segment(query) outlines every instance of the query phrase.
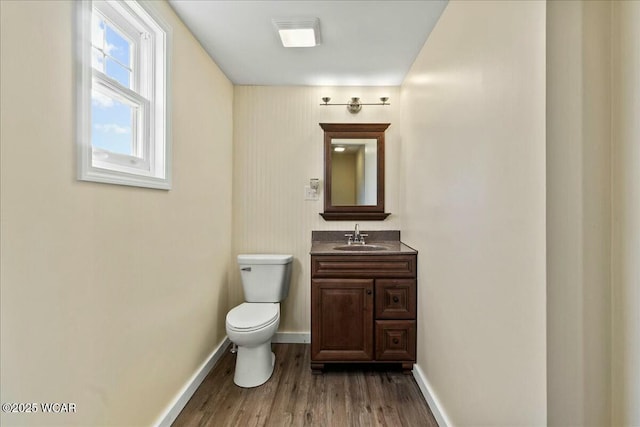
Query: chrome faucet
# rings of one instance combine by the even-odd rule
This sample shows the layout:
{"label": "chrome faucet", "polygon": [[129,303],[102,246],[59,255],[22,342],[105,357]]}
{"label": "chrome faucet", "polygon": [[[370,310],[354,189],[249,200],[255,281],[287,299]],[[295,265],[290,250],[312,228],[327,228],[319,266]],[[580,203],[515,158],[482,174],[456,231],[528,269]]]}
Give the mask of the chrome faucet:
{"label": "chrome faucet", "polygon": [[364,245],[365,243],[364,237],[368,237],[368,234],[360,233],[358,224],[355,224],[355,229],[354,234],[345,234],[345,237],[348,237],[348,245],[351,245],[352,243]]}

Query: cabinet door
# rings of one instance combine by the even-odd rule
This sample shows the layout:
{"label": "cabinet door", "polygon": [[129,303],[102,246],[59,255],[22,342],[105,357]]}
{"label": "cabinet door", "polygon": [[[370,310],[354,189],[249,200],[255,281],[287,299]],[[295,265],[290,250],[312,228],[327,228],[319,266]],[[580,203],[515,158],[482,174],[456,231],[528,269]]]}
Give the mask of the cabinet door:
{"label": "cabinet door", "polygon": [[311,361],[366,361],[373,360],[373,279],[312,279],[312,318]]}

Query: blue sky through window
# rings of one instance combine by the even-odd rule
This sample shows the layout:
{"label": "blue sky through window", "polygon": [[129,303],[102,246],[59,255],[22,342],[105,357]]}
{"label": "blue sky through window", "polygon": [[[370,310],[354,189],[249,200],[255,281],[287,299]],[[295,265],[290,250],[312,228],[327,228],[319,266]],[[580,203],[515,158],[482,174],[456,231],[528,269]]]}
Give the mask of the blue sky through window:
{"label": "blue sky through window", "polygon": [[132,132],[133,126],[134,108],[96,90],[92,90],[92,146],[121,154],[133,155],[132,149],[133,145]]}
{"label": "blue sky through window", "polygon": [[[92,146],[116,153],[133,155],[133,140],[134,118],[137,112],[136,107],[120,101],[106,92],[93,88],[92,93],[92,105],[91,112],[92,116],[91,136]],[[95,14],[92,21],[93,67],[102,72],[126,88],[131,88],[131,43],[99,15]]]}
{"label": "blue sky through window", "polygon": [[113,78],[127,88],[131,88],[130,81],[131,81],[129,68],[131,67],[130,52],[130,43],[118,33],[110,26],[106,25],[105,31],[106,47],[105,52],[108,56],[106,58],[106,68],[105,72],[108,76]]}

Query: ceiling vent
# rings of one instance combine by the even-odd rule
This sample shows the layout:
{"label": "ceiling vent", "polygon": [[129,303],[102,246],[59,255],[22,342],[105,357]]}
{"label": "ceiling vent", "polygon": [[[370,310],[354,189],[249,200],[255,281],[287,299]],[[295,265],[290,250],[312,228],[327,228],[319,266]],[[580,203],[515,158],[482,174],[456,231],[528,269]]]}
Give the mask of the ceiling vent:
{"label": "ceiling vent", "polygon": [[284,47],[313,47],[321,44],[321,40],[320,33],[319,18],[283,18],[272,20],[277,30]]}

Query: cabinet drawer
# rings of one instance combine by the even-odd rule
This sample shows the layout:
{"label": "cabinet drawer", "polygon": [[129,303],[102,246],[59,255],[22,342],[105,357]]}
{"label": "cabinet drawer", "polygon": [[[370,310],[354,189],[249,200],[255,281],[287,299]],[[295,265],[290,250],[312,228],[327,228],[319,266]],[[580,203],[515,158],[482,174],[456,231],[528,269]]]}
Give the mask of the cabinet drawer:
{"label": "cabinet drawer", "polygon": [[376,360],[385,361],[415,361],[416,355],[416,322],[413,320],[378,320],[375,322],[376,338]]}
{"label": "cabinet drawer", "polygon": [[393,277],[404,278],[416,278],[416,255],[367,255],[363,256],[353,255],[342,255],[338,256],[328,255],[316,255],[311,257],[312,265],[312,277],[323,277],[346,278],[352,277],[365,278]]}
{"label": "cabinet drawer", "polygon": [[381,319],[416,319],[416,281],[413,279],[378,279],[375,284],[375,308],[376,318]]}

